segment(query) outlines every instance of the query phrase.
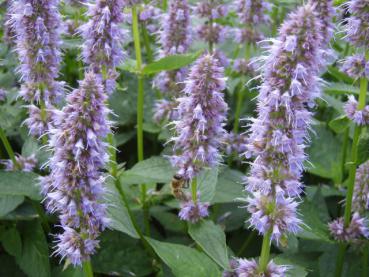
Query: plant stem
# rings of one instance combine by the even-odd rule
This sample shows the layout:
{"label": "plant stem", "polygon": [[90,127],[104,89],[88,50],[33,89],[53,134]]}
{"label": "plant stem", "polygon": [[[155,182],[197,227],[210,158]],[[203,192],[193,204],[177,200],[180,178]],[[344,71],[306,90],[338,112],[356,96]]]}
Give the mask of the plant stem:
{"label": "plant stem", "polygon": [[269,260],[271,244],[271,240],[272,230],[271,228],[264,236],[263,238],[262,247],[261,253],[259,261],[259,271],[260,273],[264,273],[267,267]]}
{"label": "plant stem", "polygon": [[[144,159],[143,134],[144,96],[144,88],[142,72],[142,59],[139,28],[138,22],[137,7],[133,5],[132,10],[132,28],[134,40],[134,45],[136,57],[136,63],[138,75],[137,74],[138,82],[137,110],[137,144],[138,160],[141,161]],[[148,209],[146,201],[147,188],[145,184],[141,184],[141,202],[143,207],[144,213],[144,219],[146,228],[145,233],[149,234],[150,231],[149,226],[149,216]]]}
{"label": "plant stem", "polygon": [[162,0],[162,8],[165,12],[167,9],[168,4],[167,0]]}
{"label": "plant stem", "polygon": [[195,204],[196,204],[197,200],[197,177],[194,177],[191,184],[192,199]]}
{"label": "plant stem", "polygon": [[[345,228],[349,226],[351,218],[351,212],[352,204],[356,173],[357,168],[358,148],[358,144],[361,132],[361,126],[355,125],[353,140],[351,151],[351,156],[350,160],[349,177],[347,187],[347,191],[345,203],[344,218],[344,224]],[[365,77],[360,79],[360,92],[359,97],[358,110],[362,110],[365,106],[366,102],[366,98],[368,83],[368,81]],[[336,277],[340,277],[342,274],[343,265],[346,247],[341,245],[337,260],[336,269]],[[366,51],[366,60],[369,60],[369,51]]]}
{"label": "plant stem", "polygon": [[343,142],[342,150],[341,167],[341,183],[343,182],[345,174],[345,167],[347,155],[347,151],[349,138],[349,128],[347,128],[344,133]]}
{"label": "plant stem", "polygon": [[[209,24],[208,22],[210,28],[209,33],[212,34],[213,30],[213,25],[214,21],[212,17],[212,15],[210,15],[209,22]],[[214,46],[212,41],[209,41],[209,53],[212,54],[214,49]],[[210,0],[210,3],[212,7],[213,0]]]}
{"label": "plant stem", "polygon": [[91,263],[90,261],[87,261],[83,263],[83,267],[84,275],[86,277],[92,277],[94,276]]}
{"label": "plant stem", "polygon": [[142,34],[144,45],[146,50],[147,62],[150,63],[153,61],[153,54],[152,50],[150,46],[150,37],[147,30],[146,25],[142,26]]}
{"label": "plant stem", "polygon": [[368,269],[369,263],[368,265],[369,253],[369,246],[367,245],[365,245],[363,250],[363,254],[362,275],[363,277],[367,277],[369,273],[368,274]]}
{"label": "plant stem", "polygon": [[17,167],[17,161],[16,161],[14,152],[5,134],[5,133],[1,126],[0,129],[0,138],[10,159],[11,159],[15,167],[16,165]]}

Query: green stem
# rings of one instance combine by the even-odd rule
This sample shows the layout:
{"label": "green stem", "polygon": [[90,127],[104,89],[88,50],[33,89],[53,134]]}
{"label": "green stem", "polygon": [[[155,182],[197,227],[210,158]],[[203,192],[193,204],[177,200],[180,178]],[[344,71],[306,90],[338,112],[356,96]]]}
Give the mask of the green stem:
{"label": "green stem", "polygon": [[[137,144],[138,160],[141,161],[144,159],[143,130],[144,108],[144,88],[142,72],[142,59],[140,37],[138,19],[137,11],[137,7],[133,5],[132,10],[132,29],[134,41],[134,45],[136,57],[136,63],[138,75],[138,85],[137,108]],[[147,206],[146,201],[147,188],[145,184],[141,184],[141,202],[143,207],[144,213],[144,218],[146,229],[146,234],[150,233],[149,226],[149,215]]]}
{"label": "green stem", "polygon": [[94,276],[91,263],[90,261],[87,261],[83,263],[83,267],[84,277],[92,277]]}
{"label": "green stem", "polygon": [[143,40],[146,51],[147,58],[147,62],[149,63],[153,62],[153,54],[152,50],[150,46],[150,37],[147,30],[146,26],[142,26],[142,32]]}
{"label": "green stem", "polygon": [[[214,20],[213,20],[212,16],[211,15],[209,19],[209,23],[208,23],[210,28],[209,33],[212,34],[213,30]],[[209,41],[209,53],[211,53],[212,55],[214,48],[214,46],[212,41]],[[212,7],[213,0],[210,0],[210,3]]]}
{"label": "green stem", "polygon": [[10,159],[11,159],[15,167],[17,166],[17,161],[16,161],[14,152],[5,134],[4,130],[0,127],[0,138]]}
{"label": "green stem", "polygon": [[335,277],[341,277],[344,263],[345,252],[346,250],[346,245],[342,243],[341,242],[339,249],[337,258],[335,274]]}
{"label": "green stem", "polygon": [[162,7],[163,11],[166,11],[168,6],[168,4],[167,0],[162,0]]}
{"label": "green stem", "polygon": [[259,263],[259,271],[260,273],[264,273],[267,267],[269,260],[271,244],[271,240],[272,230],[271,228],[264,236],[262,244],[262,248]]}
{"label": "green stem", "polygon": [[237,99],[235,115],[233,131],[236,134],[238,134],[239,129],[240,119],[242,107],[244,96],[245,90],[241,88],[240,90],[239,88],[237,95]]}
{"label": "green stem", "polygon": [[347,155],[348,144],[349,138],[349,128],[347,128],[344,134],[343,141],[342,151],[341,166],[341,183],[343,182],[345,174],[345,167]]}
{"label": "green stem", "polygon": [[198,178],[194,177],[191,184],[192,199],[195,204],[197,201],[197,179]]}
{"label": "green stem", "polygon": [[369,273],[368,270],[368,266],[369,266],[368,262],[369,256],[369,249],[368,245],[365,245],[363,251],[363,255],[362,268],[363,266],[362,271],[362,277],[367,277]]}

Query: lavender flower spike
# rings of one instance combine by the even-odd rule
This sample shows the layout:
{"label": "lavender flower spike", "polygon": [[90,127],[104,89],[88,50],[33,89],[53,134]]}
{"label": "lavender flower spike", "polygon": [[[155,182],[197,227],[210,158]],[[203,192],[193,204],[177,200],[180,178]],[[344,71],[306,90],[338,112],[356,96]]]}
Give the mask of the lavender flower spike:
{"label": "lavender flower spike", "polygon": [[104,190],[103,186],[104,180],[102,170],[108,160],[107,145],[103,140],[110,131],[110,123],[107,119],[109,111],[104,104],[108,97],[103,91],[103,86],[100,79],[94,73],[90,72],[85,74],[85,79],[80,82],[80,88],[73,91],[67,98],[67,104],[63,109],[55,125],[57,129],[51,130],[52,134],[50,145],[54,150],[54,154],[50,161],[51,175],[43,179],[43,191],[46,195],[46,206],[49,212],[57,212],[64,232],[58,235],[58,243],[56,253],[63,258],[67,257],[73,265],[79,265],[93,254],[98,245],[97,237],[106,226],[108,222],[105,212],[107,206],[101,203]]}
{"label": "lavender flower spike", "polygon": [[347,20],[346,28],[347,38],[351,44],[357,47],[369,47],[369,39],[368,41],[369,33],[369,0],[352,0],[347,2],[348,9],[351,15]]}
{"label": "lavender flower spike", "polygon": [[251,167],[250,174],[246,179],[246,189],[253,194],[248,200],[248,210],[253,213],[250,222],[253,227],[263,234],[272,231],[272,239],[277,241],[289,233],[298,233],[301,222],[297,217],[295,197],[298,197],[302,190],[301,178],[304,162],[306,158],[304,151],[308,127],[311,120],[311,113],[307,108],[319,94],[320,47],[322,38],[320,33],[321,25],[311,5],[305,5],[289,15],[281,28],[279,37],[274,41],[264,65],[263,81],[258,99],[258,117],[252,120],[250,128],[251,132],[246,153],[246,157],[255,156],[256,158]]}
{"label": "lavender flower spike", "polygon": [[123,15],[122,11],[125,5],[125,0],[98,0],[93,4],[89,5],[88,15],[90,19],[86,24],[80,27],[84,41],[82,54],[85,63],[89,65],[91,70],[92,70],[97,74],[102,74],[107,92],[113,92],[115,85],[115,80],[117,76],[115,69],[123,59],[124,53],[122,46],[125,36],[125,34],[120,25],[123,21]]}
{"label": "lavender flower spike", "polygon": [[361,214],[362,214],[367,210],[369,209],[369,161],[368,161],[359,166],[357,170],[354,190],[353,201],[352,200],[353,206],[352,205],[353,211],[359,212]]}
{"label": "lavender flower spike", "polygon": [[249,260],[245,259],[239,259],[238,262],[238,267],[236,268],[236,272],[238,277],[254,277],[258,276],[275,277],[285,277],[288,269],[288,266],[281,265],[277,265],[272,261],[269,262],[266,269],[264,273],[260,273],[258,263],[253,259]]}
{"label": "lavender flower spike", "polygon": [[59,0],[18,0],[13,2],[10,11],[12,15],[7,24],[11,25],[16,34],[16,48],[21,64],[18,70],[24,83],[20,92],[21,96],[28,102],[39,101],[41,100],[47,103],[53,103],[57,101],[63,91],[63,84],[54,80],[58,77],[59,66],[61,59],[61,54],[60,50],[61,42],[60,36],[62,29],[62,24],[60,15],[58,11]]}
{"label": "lavender flower spike", "polygon": [[226,85],[223,70],[223,68],[218,66],[218,61],[211,55],[205,55],[199,59],[191,69],[189,76],[185,83],[184,96],[178,99],[179,103],[178,110],[179,116],[179,120],[175,122],[175,128],[178,135],[172,139],[175,143],[174,150],[175,154],[171,158],[173,166],[179,169],[179,174],[189,180],[196,176],[203,168],[216,166],[220,160],[219,148],[224,136],[226,132],[223,127],[226,120],[227,105],[224,100],[222,92]]}
{"label": "lavender flower spike", "polygon": [[313,5],[318,16],[321,21],[322,29],[322,46],[326,46],[329,42],[333,36],[334,30],[333,18],[335,14],[335,10],[333,6],[333,0],[310,0],[311,4]]}

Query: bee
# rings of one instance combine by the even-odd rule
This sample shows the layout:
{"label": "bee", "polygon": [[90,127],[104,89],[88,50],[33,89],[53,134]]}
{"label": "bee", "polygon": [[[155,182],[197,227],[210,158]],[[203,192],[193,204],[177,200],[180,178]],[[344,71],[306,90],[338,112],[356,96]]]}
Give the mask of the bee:
{"label": "bee", "polygon": [[183,176],[179,174],[175,174],[172,179],[171,183],[171,187],[172,193],[178,200],[185,200],[186,198],[186,196],[182,189],[190,187],[189,186],[189,182]]}

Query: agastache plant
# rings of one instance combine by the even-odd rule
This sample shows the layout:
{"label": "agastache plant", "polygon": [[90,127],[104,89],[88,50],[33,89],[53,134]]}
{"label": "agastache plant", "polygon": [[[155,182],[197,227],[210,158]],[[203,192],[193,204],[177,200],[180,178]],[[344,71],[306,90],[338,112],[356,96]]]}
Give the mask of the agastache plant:
{"label": "agastache plant", "polygon": [[[168,13],[165,15],[161,24],[160,39],[160,43],[162,47],[159,53],[160,57],[177,54],[183,54],[187,52],[191,44],[192,40],[190,25],[190,9],[186,0],[171,0]],[[172,71],[166,71],[158,74],[154,81],[154,86],[167,96],[170,99],[164,100],[158,100],[155,105],[154,110],[154,118],[156,122],[160,122],[164,120],[174,120],[176,113],[174,111],[178,103],[175,100],[179,95],[183,88],[183,82],[187,73],[187,67]]]}
{"label": "agastache plant", "polygon": [[16,49],[20,62],[19,71],[23,84],[21,88],[20,93],[23,99],[31,104],[39,104],[40,108],[37,114],[34,108],[30,113],[30,122],[34,123],[41,120],[38,124],[39,128],[30,127],[32,135],[39,136],[43,135],[47,132],[49,119],[45,108],[52,109],[52,105],[56,103],[63,94],[63,82],[56,81],[59,74],[59,67],[61,59],[61,50],[60,52],[61,41],[60,37],[62,30],[62,24],[60,15],[58,11],[59,0],[19,0],[13,2],[10,9],[11,19],[6,23],[12,26],[16,36]]}
{"label": "agastache plant", "polygon": [[302,191],[303,185],[300,181],[306,156],[304,152],[308,136],[308,129],[312,115],[308,108],[319,94],[319,80],[318,76],[320,59],[319,45],[322,39],[320,31],[321,24],[311,5],[305,5],[289,15],[281,27],[279,37],[273,41],[263,68],[263,82],[260,88],[257,107],[258,117],[253,119],[250,128],[251,133],[249,137],[246,154],[247,158],[254,155],[255,159],[251,166],[250,173],[246,179],[246,190],[251,194],[247,199],[247,208],[251,215],[249,222],[251,226],[264,236],[262,253],[259,262],[259,272],[266,272],[268,268],[270,244],[273,239],[278,243],[291,233],[295,234],[300,230],[302,222],[298,217],[297,209],[299,196]]}
{"label": "agastache plant", "polygon": [[194,65],[191,69],[188,77],[185,82],[184,96],[178,99],[179,103],[178,109],[179,117],[178,121],[174,122],[177,136],[171,139],[175,142],[174,149],[174,154],[171,158],[172,165],[178,169],[178,173],[184,179],[192,182],[192,200],[190,197],[187,202],[182,204],[182,209],[179,214],[181,218],[189,221],[194,222],[207,215],[207,203],[200,203],[196,186],[196,177],[200,172],[206,168],[213,168],[217,166],[221,159],[219,148],[225,133],[223,126],[226,120],[227,105],[224,100],[223,91],[226,86],[226,80],[224,76],[223,68],[219,66],[217,59],[212,55],[207,54],[201,57]]}
{"label": "agastache plant", "polygon": [[90,19],[87,23],[80,28],[84,40],[83,49],[83,60],[90,68],[94,72],[101,75],[105,84],[105,88],[108,93],[112,93],[115,87],[115,79],[117,78],[118,74],[115,69],[123,59],[125,55],[122,46],[125,36],[125,34],[120,25],[123,21],[123,15],[122,11],[126,4],[124,0],[97,0],[96,3],[89,5],[88,15]]}
{"label": "agastache plant", "polygon": [[106,119],[110,112],[105,105],[107,98],[100,78],[92,72],[88,72],[80,83],[80,87],[67,96],[67,104],[55,119],[56,128],[51,130],[50,148],[55,152],[50,160],[49,165],[51,171],[50,175],[42,179],[43,190],[46,206],[49,212],[58,214],[63,232],[57,235],[57,246],[55,252],[62,258],[66,258],[74,265],[80,265],[84,262],[89,260],[91,255],[95,253],[99,243],[97,238],[107,225],[108,221],[106,214],[106,204],[102,204],[104,189],[104,175],[102,171],[108,159],[106,142],[102,141],[110,131],[110,122]]}

